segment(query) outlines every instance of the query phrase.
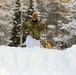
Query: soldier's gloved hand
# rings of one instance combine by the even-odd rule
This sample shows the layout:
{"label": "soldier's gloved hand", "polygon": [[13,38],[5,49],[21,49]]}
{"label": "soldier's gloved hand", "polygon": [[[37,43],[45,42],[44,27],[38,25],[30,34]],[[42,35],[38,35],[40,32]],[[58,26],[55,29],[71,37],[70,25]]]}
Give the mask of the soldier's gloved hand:
{"label": "soldier's gloved hand", "polygon": [[45,44],[46,48],[51,49],[52,48],[51,44],[46,41],[45,40]]}

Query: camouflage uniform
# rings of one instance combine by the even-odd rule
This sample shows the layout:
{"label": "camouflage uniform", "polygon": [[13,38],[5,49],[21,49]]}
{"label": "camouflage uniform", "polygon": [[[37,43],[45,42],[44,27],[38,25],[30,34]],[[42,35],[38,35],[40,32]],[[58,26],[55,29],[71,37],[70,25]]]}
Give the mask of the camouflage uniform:
{"label": "camouflage uniform", "polygon": [[45,30],[46,28],[47,30],[47,25],[39,21],[35,22],[31,21],[27,21],[22,27],[21,30],[22,33],[27,32],[28,32],[28,36],[29,35],[33,38],[38,39],[36,40],[40,40],[40,36],[41,32]]}

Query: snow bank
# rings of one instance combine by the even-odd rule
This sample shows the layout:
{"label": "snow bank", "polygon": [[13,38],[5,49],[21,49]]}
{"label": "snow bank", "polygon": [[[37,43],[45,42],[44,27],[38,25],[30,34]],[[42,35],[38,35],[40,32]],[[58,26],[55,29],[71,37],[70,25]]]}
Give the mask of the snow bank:
{"label": "snow bank", "polygon": [[76,47],[74,44],[72,47],[65,50],[63,51],[53,49],[55,50],[53,50],[34,47],[35,48],[28,48],[12,47],[4,46],[0,46],[0,75],[76,75]]}

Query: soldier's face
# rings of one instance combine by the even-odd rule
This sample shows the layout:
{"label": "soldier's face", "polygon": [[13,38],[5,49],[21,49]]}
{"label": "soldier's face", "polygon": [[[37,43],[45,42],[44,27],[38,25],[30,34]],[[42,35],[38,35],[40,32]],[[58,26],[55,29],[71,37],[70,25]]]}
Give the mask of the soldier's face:
{"label": "soldier's face", "polygon": [[34,21],[38,20],[36,18],[32,18],[33,22]]}

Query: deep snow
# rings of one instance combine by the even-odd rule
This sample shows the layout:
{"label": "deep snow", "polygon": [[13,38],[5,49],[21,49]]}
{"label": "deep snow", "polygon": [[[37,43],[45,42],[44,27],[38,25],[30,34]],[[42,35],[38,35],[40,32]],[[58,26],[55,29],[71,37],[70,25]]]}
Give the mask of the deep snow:
{"label": "deep snow", "polygon": [[74,45],[70,48],[66,48],[68,49],[62,51],[54,49],[47,49],[35,47],[33,48],[28,48],[12,47],[4,46],[0,46],[0,75],[76,75],[76,45]]}

